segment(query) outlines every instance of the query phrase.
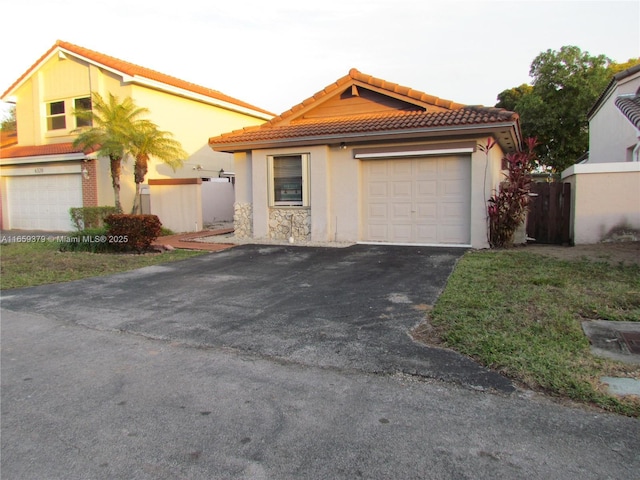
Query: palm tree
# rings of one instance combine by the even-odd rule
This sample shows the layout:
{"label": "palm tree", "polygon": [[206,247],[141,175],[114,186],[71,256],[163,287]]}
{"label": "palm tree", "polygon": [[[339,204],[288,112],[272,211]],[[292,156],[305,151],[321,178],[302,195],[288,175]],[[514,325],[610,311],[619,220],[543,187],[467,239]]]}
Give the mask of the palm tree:
{"label": "palm tree", "polygon": [[75,130],[81,133],[73,142],[74,147],[81,146],[84,150],[97,148],[98,155],[109,157],[110,161],[110,169],[115,200],[115,206],[121,213],[122,209],[120,198],[120,180],[122,161],[130,150],[131,133],[141,128],[146,121],[138,117],[149,113],[148,109],[137,107],[131,98],[127,96],[121,103],[117,97],[110,93],[107,102],[95,92],[92,96],[92,110],[77,110],[73,113],[80,119],[91,121],[92,127],[85,127]]}
{"label": "palm tree", "polygon": [[136,185],[136,193],[133,206],[132,213],[139,213],[140,209],[140,185],[144,182],[148,169],[148,162],[151,156],[160,160],[174,170],[178,167],[182,166],[183,160],[187,155],[180,143],[172,138],[172,133],[159,130],[157,125],[150,121],[145,120],[137,123],[136,128],[131,130],[129,136],[129,144],[130,152],[135,159],[134,172],[134,177]]}

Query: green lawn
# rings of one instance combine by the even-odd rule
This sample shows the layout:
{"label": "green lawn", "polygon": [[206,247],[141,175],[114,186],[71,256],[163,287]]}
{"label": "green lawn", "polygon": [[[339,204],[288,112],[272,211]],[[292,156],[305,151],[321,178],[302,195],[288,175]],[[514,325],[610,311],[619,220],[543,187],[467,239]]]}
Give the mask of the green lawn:
{"label": "green lawn", "polygon": [[417,338],[442,344],[470,356],[490,368],[501,372],[527,387],[632,416],[640,416],[640,400],[627,397],[620,399],[608,395],[598,381],[601,376],[610,375],[640,378],[640,368],[595,357],[591,354],[588,340],[582,332],[581,321],[585,319],[597,319],[621,321],[640,321],[640,267],[613,265],[585,260],[563,261],[524,251],[505,250],[469,252],[460,260],[443,293],[430,313],[430,329],[424,325],[416,331]]}
{"label": "green lawn", "polygon": [[179,260],[202,254],[205,252],[182,250],[176,250],[164,253],[132,254],[100,254],[84,252],[59,252],[60,242],[41,242],[37,243],[13,243],[0,245],[0,290],[68,281],[131,270],[142,267]]}

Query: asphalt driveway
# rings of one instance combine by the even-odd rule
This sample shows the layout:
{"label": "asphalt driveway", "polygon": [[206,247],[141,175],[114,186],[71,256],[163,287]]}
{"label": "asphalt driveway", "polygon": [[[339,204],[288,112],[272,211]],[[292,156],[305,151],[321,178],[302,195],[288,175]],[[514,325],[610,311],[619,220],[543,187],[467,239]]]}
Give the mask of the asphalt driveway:
{"label": "asphalt driveway", "polygon": [[150,267],[121,274],[52,285],[3,292],[2,308],[19,312],[45,314],[58,320],[104,331],[118,331],[198,346],[234,349],[264,358],[311,366],[330,367],[375,373],[405,373],[444,380],[475,388],[511,392],[514,388],[507,379],[454,352],[425,346],[412,341],[409,330],[423,320],[427,306],[434,303],[464,250],[456,248],[403,247],[358,245],[346,248],[333,248],[245,245],[229,250],[166,265]]}

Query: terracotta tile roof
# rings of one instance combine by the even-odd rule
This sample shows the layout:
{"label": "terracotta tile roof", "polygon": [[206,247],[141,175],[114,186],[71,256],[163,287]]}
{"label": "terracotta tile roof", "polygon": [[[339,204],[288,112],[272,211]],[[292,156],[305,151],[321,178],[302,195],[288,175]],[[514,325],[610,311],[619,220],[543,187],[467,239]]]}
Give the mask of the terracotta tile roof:
{"label": "terracotta tile roof", "polygon": [[296,120],[287,125],[275,126],[269,122],[260,126],[247,128],[218,136],[209,140],[210,145],[221,144],[236,144],[275,140],[356,134],[408,131],[416,129],[435,129],[441,127],[470,126],[514,121],[518,119],[517,114],[503,109],[488,107],[467,106],[458,109],[441,112],[429,112],[419,111],[397,112],[315,119]]}
{"label": "terracotta tile roof", "polygon": [[13,146],[0,149],[0,158],[15,158],[35,156],[58,155],[76,153],[83,153],[83,149],[78,147],[73,147],[72,143],[59,143],[57,144],[51,144],[35,146]]}
{"label": "terracotta tile roof", "polygon": [[[215,149],[233,148],[235,146],[266,142],[285,142],[289,140],[328,138],[353,135],[384,134],[407,132],[414,130],[422,131],[447,127],[478,126],[506,122],[518,122],[518,117],[516,113],[494,107],[468,106],[443,99],[362,73],[355,69],[351,69],[348,75],[341,78],[321,91],[280,115],[261,125],[249,127],[210,138],[208,143]],[[350,84],[374,89],[383,94],[396,97],[420,107],[425,110],[403,111],[395,110],[382,113],[363,114],[358,112],[331,118],[303,118],[304,114],[324,100],[344,91]],[[429,111],[429,105],[441,107],[434,111]]]}
{"label": "terracotta tile roof", "polygon": [[625,95],[623,96],[618,96],[615,101],[616,106],[630,122],[634,125],[636,129],[640,130],[640,95]]}
{"label": "terracotta tile roof", "polygon": [[450,109],[460,108],[464,105],[447,100],[391,82],[362,73],[353,67],[346,76],[342,77],[332,84],[295,106],[280,115],[275,117],[268,122],[271,124],[275,124],[287,119],[298,114],[302,110],[306,110],[337,90],[346,85],[352,83],[370,86],[392,94],[397,94],[422,104],[428,104]]}
{"label": "terracotta tile roof", "polygon": [[17,132],[14,130],[4,131],[6,130],[0,130],[0,148],[5,148],[17,144]]}
{"label": "terracotta tile roof", "polygon": [[253,110],[271,116],[273,113],[224,94],[218,91],[214,90],[195,84],[137,65],[82,47],[66,42],[59,40],[3,93],[1,98],[6,96],[19,84],[32,73],[35,68],[54,51],[59,48],[74,54],[78,55],[127,75],[141,77],[202,95],[238,106]]}

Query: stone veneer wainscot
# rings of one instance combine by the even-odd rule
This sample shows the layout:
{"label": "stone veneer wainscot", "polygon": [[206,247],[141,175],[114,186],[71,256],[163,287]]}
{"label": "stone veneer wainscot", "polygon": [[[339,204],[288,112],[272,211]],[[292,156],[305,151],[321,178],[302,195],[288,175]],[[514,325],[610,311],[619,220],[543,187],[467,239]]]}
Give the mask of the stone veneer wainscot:
{"label": "stone veneer wainscot", "polygon": [[269,238],[276,240],[287,240],[291,235],[296,240],[303,240],[307,241],[311,239],[311,213],[309,208],[269,208]]}

